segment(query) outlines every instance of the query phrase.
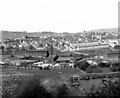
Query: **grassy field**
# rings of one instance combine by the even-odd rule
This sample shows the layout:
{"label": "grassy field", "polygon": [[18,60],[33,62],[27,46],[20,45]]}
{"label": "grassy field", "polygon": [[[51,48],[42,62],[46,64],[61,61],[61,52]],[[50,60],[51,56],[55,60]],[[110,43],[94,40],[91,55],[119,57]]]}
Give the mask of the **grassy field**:
{"label": "grassy field", "polygon": [[70,76],[74,74],[84,75],[83,74],[85,73],[82,73],[80,69],[77,68],[73,69],[69,68],[63,69],[51,70],[47,70],[33,69],[25,69],[19,68],[21,69],[16,70],[22,73],[36,74],[42,77],[49,78],[54,78],[52,79],[58,78],[59,79],[61,77],[65,77]]}
{"label": "grassy field", "polygon": [[[48,79],[52,79],[51,80],[60,82],[61,80],[64,84],[64,82],[68,82],[70,86],[70,81],[68,81],[72,75],[73,76],[74,74],[78,74],[79,76],[84,75],[82,76],[87,75],[80,70],[81,69],[76,68],[72,69],[68,68],[60,70],[48,70],[32,69],[22,69],[24,68],[17,69],[13,66],[9,66],[11,67],[8,67],[2,70],[2,77],[3,87],[2,85],[3,91],[4,93],[9,95],[9,91],[10,93],[13,88],[15,89],[14,86],[16,86],[18,81],[22,81],[20,80],[30,78],[34,75],[36,75],[36,76]],[[79,95],[80,96],[84,95],[84,92],[85,91],[90,91],[90,88],[94,86],[93,85],[97,88],[97,87],[102,86],[102,78],[98,78],[100,79],[95,79],[83,80],[79,80],[79,83],[81,85],[77,88],[71,88],[70,92],[75,92],[75,95]],[[53,83],[52,85],[58,85]],[[4,98],[8,98],[10,97],[6,97]],[[84,91],[82,90],[84,89]],[[7,94],[6,92],[7,90]]]}
{"label": "grassy field", "polygon": [[[76,74],[80,76],[84,76],[88,75],[84,73],[78,68],[71,69],[71,68],[62,69],[54,70],[47,70],[33,69],[28,68],[30,69],[22,69],[24,68],[17,69],[13,67],[9,67],[5,69],[4,68],[3,73],[7,74],[5,75],[10,75],[11,73],[11,75],[15,73],[18,74],[30,74],[37,75],[44,78],[50,78],[60,81],[58,80],[66,81],[63,79],[68,78],[72,77],[75,73]],[[82,84],[81,87],[85,87],[86,88],[88,84],[88,88],[91,86],[89,85],[93,86],[91,85],[96,85],[96,86],[99,84],[96,84],[101,82],[101,79],[91,79],[89,80],[80,80],[81,84]]]}
{"label": "grassy field", "polygon": [[[73,68],[75,69],[68,68],[55,70],[51,69],[53,70],[48,70],[32,69],[23,69],[25,68],[16,69],[15,66],[10,66],[2,70],[3,79],[2,77],[3,82],[5,81],[6,84],[9,80],[11,84],[8,86],[4,87],[4,85],[3,88],[5,88],[6,91],[7,87],[11,86],[11,85],[15,85],[13,84],[17,82],[15,81],[19,81],[20,78],[25,78],[23,77],[27,78],[32,76],[30,75],[36,75],[40,77],[46,78],[50,78],[54,80],[65,82],[68,80],[66,79],[68,79],[75,74],[78,74],[79,76],[84,75],[86,74],[82,72],[79,68]],[[102,85],[101,83],[102,79],[100,78],[101,79],[97,79],[83,80],[79,80],[80,85],[79,88],[80,89],[86,89],[84,90],[89,91],[92,86],[95,85],[95,87],[101,86]],[[10,61],[12,60],[16,60],[20,58],[16,57],[12,57],[11,59],[10,55],[3,55],[2,58],[4,60],[9,59]],[[80,91],[76,89],[72,90],[76,92],[74,93],[77,93],[77,95],[82,95],[82,91],[80,94]],[[109,72],[109,70],[106,71]],[[11,82],[14,81],[16,82]]]}

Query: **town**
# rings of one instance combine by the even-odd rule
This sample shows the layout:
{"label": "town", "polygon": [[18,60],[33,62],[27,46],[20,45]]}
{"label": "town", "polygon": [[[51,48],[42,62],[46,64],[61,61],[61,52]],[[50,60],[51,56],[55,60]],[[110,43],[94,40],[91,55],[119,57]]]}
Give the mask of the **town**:
{"label": "town", "polygon": [[[70,85],[79,87],[79,91],[81,88],[84,93],[84,89],[89,89],[92,85],[98,86],[102,78],[115,78],[120,76],[119,72],[120,70],[120,64],[119,60],[120,56],[120,47],[119,40],[117,32],[111,31],[113,32],[111,32],[103,30],[101,31],[91,31],[87,32],[87,31],[76,33],[69,33],[65,32],[61,33],[51,32],[30,32],[32,33],[27,32],[7,31],[0,31],[2,35],[2,39],[0,43],[0,50],[1,48],[0,54],[2,58],[0,62],[0,64],[2,67],[2,74],[6,77],[10,77],[14,74],[19,74],[40,75],[41,77],[48,78],[53,78],[62,77],[62,79],[61,80],[66,82],[64,78],[63,80],[63,77],[67,79],[74,79],[70,81]],[[89,84],[89,82],[85,82],[86,80],[95,81],[93,82],[92,82],[90,86],[84,86]],[[94,82],[99,79],[99,80],[98,84]],[[80,84],[81,86],[77,85]],[[79,80],[74,80],[77,79]]]}

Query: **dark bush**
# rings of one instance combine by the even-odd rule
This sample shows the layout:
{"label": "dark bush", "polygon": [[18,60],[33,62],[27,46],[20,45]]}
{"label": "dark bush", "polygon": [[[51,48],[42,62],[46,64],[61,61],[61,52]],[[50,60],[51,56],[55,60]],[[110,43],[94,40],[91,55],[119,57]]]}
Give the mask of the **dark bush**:
{"label": "dark bush", "polygon": [[113,72],[118,71],[120,71],[120,62],[116,62],[112,63],[112,66],[110,68]]}
{"label": "dark bush", "polygon": [[96,66],[88,66],[86,70],[84,70],[88,73],[101,73],[102,71],[100,67],[95,65]]}
{"label": "dark bush", "polygon": [[69,89],[67,85],[65,84],[63,84],[57,87],[56,98],[61,98],[70,96],[69,91]]}
{"label": "dark bush", "polygon": [[[15,90],[14,91],[14,96],[11,98],[62,98],[66,97],[70,95],[69,93],[69,89],[67,85],[63,83],[61,84],[55,85],[57,84],[53,84],[54,88],[50,87],[47,86],[47,87],[43,85],[42,82],[43,80],[44,82],[44,79],[40,77],[36,76],[33,76],[33,77],[26,79],[21,80],[17,82],[17,86]],[[46,87],[50,88],[52,89],[47,89],[48,88]]]}
{"label": "dark bush", "polygon": [[120,96],[120,80],[114,80],[114,82],[110,80],[106,81],[103,81],[104,86],[102,87],[98,87],[100,88],[96,89],[93,87],[92,87],[90,92],[87,93],[87,96],[90,97],[91,96],[93,98],[113,98],[117,96],[117,97]]}
{"label": "dark bush", "polygon": [[98,66],[103,67],[110,67],[110,64],[108,63],[100,62],[98,65]]}
{"label": "dark bush", "polygon": [[88,66],[90,66],[90,64],[89,63],[85,61],[80,61],[82,62],[76,62],[74,66],[75,67],[79,67],[80,69],[85,71]]}
{"label": "dark bush", "polygon": [[116,62],[112,63],[113,68],[114,67],[116,67],[120,66],[120,62]]}
{"label": "dark bush", "polygon": [[114,49],[120,49],[120,45],[116,45],[115,44]]}
{"label": "dark bush", "polygon": [[15,90],[15,94],[14,98],[52,98],[52,94],[47,91],[41,84],[41,79],[35,76],[36,77],[29,78],[31,79],[23,80],[22,82],[22,80],[18,82],[17,87]]}
{"label": "dark bush", "polygon": [[116,67],[111,67],[110,70],[114,72],[119,71],[120,71],[120,66]]}

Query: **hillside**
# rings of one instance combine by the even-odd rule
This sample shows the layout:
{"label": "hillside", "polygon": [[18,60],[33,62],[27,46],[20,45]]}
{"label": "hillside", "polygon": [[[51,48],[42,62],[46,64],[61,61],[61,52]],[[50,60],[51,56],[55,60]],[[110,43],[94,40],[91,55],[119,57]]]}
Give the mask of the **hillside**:
{"label": "hillside", "polygon": [[88,31],[85,32],[99,32],[101,33],[105,32],[114,33],[112,32],[117,33],[118,33],[118,28],[109,28],[105,29],[96,29]]}
{"label": "hillside", "polygon": [[[70,33],[62,32],[64,33],[50,32],[28,32],[22,31],[24,32],[16,31],[0,31],[0,36],[1,34],[0,41],[1,39],[14,38],[21,38],[27,36],[25,35],[30,36],[35,36],[33,37],[38,36],[56,36],[67,35],[76,34],[80,34],[78,33]],[[115,32],[113,33],[118,34],[118,29],[116,28],[110,28],[106,29],[97,29],[88,31],[84,31],[87,33],[93,32],[98,33],[96,32],[100,33],[107,32],[111,33]],[[80,33],[84,33],[85,32],[80,32]]]}

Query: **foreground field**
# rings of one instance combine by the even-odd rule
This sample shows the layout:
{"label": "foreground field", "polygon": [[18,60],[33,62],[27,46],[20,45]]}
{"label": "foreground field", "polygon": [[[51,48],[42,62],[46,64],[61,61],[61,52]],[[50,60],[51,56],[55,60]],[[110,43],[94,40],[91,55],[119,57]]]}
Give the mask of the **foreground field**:
{"label": "foreground field", "polygon": [[[2,82],[3,84],[2,83],[3,93],[4,97],[2,98],[11,98],[8,96],[12,96],[13,92],[12,94],[13,90],[17,87],[17,84],[22,82],[22,81],[32,77],[35,76],[45,79],[50,79],[50,82],[49,80],[48,85],[53,85],[53,86],[58,84],[61,83],[67,83],[70,87],[71,85],[71,81],[68,81],[72,76],[76,74],[80,76],[80,77],[82,76],[86,76],[89,74],[86,74],[79,69],[78,68],[72,69],[68,68],[60,70],[47,70],[31,69],[25,69],[19,68],[21,69],[16,69],[16,68],[12,66],[2,70],[2,75],[1,74],[0,76],[2,76]],[[85,79],[85,78],[81,80],[80,78],[79,83],[80,84],[79,87],[75,88],[71,87],[71,92],[73,92],[74,91],[76,95],[81,96],[85,95],[84,94],[84,91],[90,91],[90,88],[94,86],[93,85],[97,88],[97,87],[102,86],[102,78],[103,80],[102,76],[101,78],[87,79]],[[111,79],[113,79],[116,77],[112,77]],[[109,78],[105,78],[105,76],[104,79],[109,79]],[[93,77],[97,77],[95,76],[93,75]],[[26,84],[26,83],[27,82],[23,83]],[[56,81],[55,83],[53,82]]]}

